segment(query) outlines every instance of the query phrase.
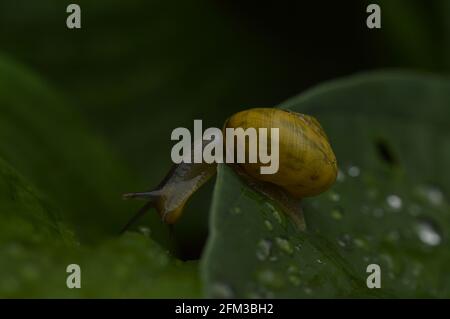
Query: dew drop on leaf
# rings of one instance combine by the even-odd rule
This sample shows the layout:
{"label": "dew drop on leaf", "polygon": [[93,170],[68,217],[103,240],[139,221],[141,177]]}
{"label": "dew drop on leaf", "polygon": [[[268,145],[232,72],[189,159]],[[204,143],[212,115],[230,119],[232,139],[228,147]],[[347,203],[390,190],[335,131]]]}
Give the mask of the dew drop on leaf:
{"label": "dew drop on leaf", "polygon": [[334,202],[338,202],[340,199],[340,195],[337,193],[332,191],[330,192],[329,193],[329,199]]}
{"label": "dew drop on leaf", "polygon": [[146,237],[150,237],[151,233],[151,229],[148,227],[142,226],[141,225],[138,229],[140,233]]}
{"label": "dew drop on leaf", "polygon": [[442,239],[440,232],[435,224],[430,221],[426,220],[421,220],[417,225],[417,232],[419,237],[421,241],[427,245],[432,246],[437,246],[441,243]]}
{"label": "dew drop on leaf", "polygon": [[272,213],[275,219],[279,224],[283,224],[283,220],[279,212],[272,206]]}
{"label": "dew drop on leaf", "polygon": [[295,286],[299,286],[301,282],[300,273],[300,272],[297,266],[293,265],[290,265],[287,270],[288,277],[288,281],[293,285]]}
{"label": "dew drop on leaf", "polygon": [[338,207],[336,207],[332,209],[331,213],[331,217],[336,220],[341,220],[343,217],[343,212],[342,208]]}
{"label": "dew drop on leaf", "polygon": [[387,241],[392,242],[397,242],[400,238],[400,233],[398,231],[394,230],[395,231],[390,231],[387,235],[386,237]]}
{"label": "dew drop on leaf", "polygon": [[299,271],[298,267],[294,265],[290,265],[287,270],[289,274],[297,274]]}
{"label": "dew drop on leaf", "polygon": [[213,298],[216,298],[229,299],[234,297],[234,294],[232,288],[227,285],[223,283],[214,283],[211,288],[211,294]]}
{"label": "dew drop on leaf", "polygon": [[288,276],[288,278],[289,282],[295,286],[299,286],[301,282],[300,277],[296,275],[291,274],[291,275]]}
{"label": "dew drop on leaf", "polygon": [[283,285],[283,281],[280,275],[269,269],[259,271],[257,277],[259,282],[263,285],[270,288],[281,288]]}
{"label": "dew drop on leaf", "polygon": [[365,240],[361,238],[355,238],[353,241],[356,247],[362,248],[366,248],[367,246],[367,244]]}
{"label": "dew drop on leaf", "polygon": [[270,255],[272,246],[272,242],[268,240],[264,239],[263,239],[258,242],[256,254],[257,258],[262,261],[267,259]]}
{"label": "dew drop on leaf", "polygon": [[443,204],[444,200],[444,196],[442,191],[438,188],[433,186],[423,186],[419,188],[419,190],[420,194],[424,196],[428,201],[431,204],[435,206],[439,206]]}
{"label": "dew drop on leaf", "polygon": [[234,207],[231,209],[231,213],[234,215],[238,215],[242,213],[240,212],[242,212],[240,207]]}
{"label": "dew drop on leaf", "polygon": [[265,226],[268,231],[272,231],[273,230],[273,226],[271,222],[269,220],[265,220],[264,225],[265,223]]}
{"label": "dew drop on leaf", "polygon": [[306,287],[305,289],[304,287],[304,292],[309,295],[312,294],[312,289],[308,287]]}
{"label": "dew drop on leaf", "polygon": [[360,174],[360,168],[357,166],[350,166],[348,170],[348,175],[352,177],[358,177]]}
{"label": "dew drop on leaf", "polygon": [[340,170],[338,170],[337,179],[338,182],[344,182],[346,177],[345,178],[345,173],[344,173]]}
{"label": "dew drop on leaf", "polygon": [[289,241],[283,238],[277,237],[276,239],[276,243],[279,248],[284,252],[288,254],[293,254],[294,251],[292,246],[289,242]]}
{"label": "dew drop on leaf", "polygon": [[268,209],[270,213],[271,213],[273,217],[279,224],[283,224],[284,223],[283,218],[276,208],[273,204],[269,202],[265,202],[264,204]]}
{"label": "dew drop on leaf", "polygon": [[392,194],[387,196],[386,201],[389,207],[394,210],[399,210],[402,208],[403,204],[403,202],[401,198],[397,195]]}
{"label": "dew drop on leaf", "polygon": [[337,238],[337,242],[339,246],[343,248],[347,248],[351,246],[352,242],[352,237],[348,234],[343,234]]}

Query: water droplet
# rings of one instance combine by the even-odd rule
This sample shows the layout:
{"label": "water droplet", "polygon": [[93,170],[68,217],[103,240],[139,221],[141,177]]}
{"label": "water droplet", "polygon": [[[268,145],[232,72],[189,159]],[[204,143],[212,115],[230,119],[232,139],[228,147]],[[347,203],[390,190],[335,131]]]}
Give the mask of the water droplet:
{"label": "water droplet", "polygon": [[271,270],[267,269],[259,272],[258,271],[257,277],[259,282],[263,285],[270,288],[279,288],[283,286],[283,281],[280,275],[279,275]]}
{"label": "water droplet", "polygon": [[337,240],[338,245],[342,247],[343,248],[349,248],[347,247],[351,246],[352,241],[352,237],[348,234],[344,234],[344,235],[339,236]]}
{"label": "water droplet", "polygon": [[299,286],[301,283],[300,277],[296,275],[289,275],[288,278],[289,282],[295,286]]}
{"label": "water droplet", "polygon": [[413,284],[408,278],[403,278],[401,281],[403,285],[409,287],[407,286],[412,287],[412,283]]}
{"label": "water droplet", "polygon": [[338,182],[344,182],[346,177],[345,178],[345,173],[344,173],[340,170],[338,170],[337,179]]}
{"label": "water droplet", "polygon": [[331,217],[336,220],[341,220],[343,217],[343,212],[342,208],[338,207],[334,207],[336,208],[332,209],[331,213]]}
{"label": "water droplet", "polygon": [[355,238],[353,241],[355,245],[356,246],[360,248],[366,248],[367,246],[367,245],[364,239],[359,238]]}
{"label": "water droplet", "polygon": [[276,211],[275,207],[271,204],[273,203],[267,202],[265,202],[265,206],[271,211],[275,211],[274,210]]}
{"label": "water droplet", "polygon": [[388,241],[393,242],[397,242],[400,238],[400,233],[397,231],[391,231],[387,234],[386,238]]}
{"label": "water droplet", "polygon": [[250,292],[248,292],[246,296],[247,299],[263,299],[263,298],[259,293],[252,291]]}
{"label": "water droplet", "polygon": [[267,290],[267,287],[257,286],[256,287],[252,287],[250,286],[249,288],[250,290],[248,294],[247,293],[248,298],[255,299],[273,299],[274,297],[274,293],[271,291]]}
{"label": "water droplet", "polygon": [[443,204],[444,200],[444,196],[442,191],[438,188],[433,186],[424,186],[419,188],[419,192],[424,196],[425,196],[428,201],[433,205],[435,206],[439,206]]}
{"label": "water droplet", "polygon": [[392,194],[394,195],[391,195],[387,196],[386,201],[389,207],[395,210],[399,210],[401,209],[403,204],[402,200],[399,196]]}
{"label": "water droplet", "polygon": [[283,222],[282,218],[279,212],[275,210],[273,212],[274,219],[275,218],[278,223],[282,224]]}
{"label": "water droplet", "polygon": [[350,167],[349,167],[348,171],[348,175],[352,177],[358,177],[360,174],[360,168],[356,166],[352,166]]}
{"label": "water droplet", "polygon": [[234,294],[232,288],[225,284],[221,283],[214,283],[211,288],[211,294],[213,298],[226,299],[228,299],[233,298]]}
{"label": "water droplet", "polygon": [[340,195],[338,193],[334,192],[330,192],[329,195],[329,199],[334,202],[338,202],[340,199]]}
{"label": "water droplet", "polygon": [[337,241],[339,246],[343,247],[344,249],[347,245],[347,243],[342,240],[338,239]]}
{"label": "water droplet", "polygon": [[283,218],[276,208],[271,204],[271,203],[267,202],[264,204],[268,207],[272,214],[274,218],[279,224],[283,224]]}
{"label": "water droplet", "polygon": [[290,244],[288,240],[281,238],[277,237],[276,239],[276,243],[279,248],[284,252],[288,254],[293,254],[294,251],[291,244]]}
{"label": "water droplet", "polygon": [[264,225],[265,223],[265,226],[268,231],[272,231],[273,230],[273,226],[271,222],[269,220],[265,220]]}
{"label": "water droplet", "polygon": [[272,246],[272,242],[268,240],[263,239],[259,241],[257,245],[257,250],[256,255],[258,259],[262,261],[267,259],[270,255]]}
{"label": "water droplet", "polygon": [[373,211],[373,216],[376,218],[382,218],[384,216],[384,212],[382,208],[375,208]]}
{"label": "water droplet", "polygon": [[436,246],[440,244],[442,240],[442,235],[441,237],[440,232],[435,224],[430,221],[426,220],[422,220],[422,221],[418,223],[417,228],[418,235],[422,242],[430,246]]}
{"label": "water droplet", "polygon": [[151,229],[148,227],[142,226],[141,225],[138,229],[139,232],[146,237],[150,237],[151,233]]}
{"label": "water droplet", "polygon": [[242,212],[240,207],[234,207],[231,209],[231,213],[234,215],[238,215],[242,213],[240,212]]}
{"label": "water droplet", "polygon": [[312,294],[312,289],[308,287],[306,287],[305,289],[304,287],[304,292],[309,295]]}
{"label": "water droplet", "polygon": [[297,267],[298,266],[293,265],[290,265],[287,270],[289,274],[296,274],[300,271],[299,270]]}
{"label": "water droplet", "polygon": [[287,270],[288,277],[288,281],[295,286],[299,286],[301,283],[301,274],[297,266],[293,265],[290,265]]}

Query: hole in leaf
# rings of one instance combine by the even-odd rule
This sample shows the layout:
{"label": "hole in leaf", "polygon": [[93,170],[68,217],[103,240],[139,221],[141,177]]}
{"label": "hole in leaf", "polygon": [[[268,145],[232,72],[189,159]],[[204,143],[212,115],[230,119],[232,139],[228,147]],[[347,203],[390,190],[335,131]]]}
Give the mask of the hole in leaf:
{"label": "hole in leaf", "polygon": [[398,163],[398,159],[393,150],[391,146],[387,141],[386,139],[379,139],[375,142],[375,146],[378,154],[381,160],[382,160],[386,163],[391,166],[396,166],[400,163]]}

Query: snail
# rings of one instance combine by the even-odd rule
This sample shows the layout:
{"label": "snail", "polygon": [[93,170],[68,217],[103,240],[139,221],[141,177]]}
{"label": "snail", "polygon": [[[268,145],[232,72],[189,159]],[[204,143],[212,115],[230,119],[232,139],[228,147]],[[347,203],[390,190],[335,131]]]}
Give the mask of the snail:
{"label": "snail", "polygon": [[[279,152],[279,167],[277,172],[273,174],[260,174],[262,163],[258,161],[254,163],[239,163],[229,164],[235,171],[252,188],[264,194],[280,205],[283,210],[302,231],[306,228],[300,204],[301,199],[319,194],[327,190],[335,182],[337,175],[337,161],[327,137],[319,122],[313,117],[288,110],[273,108],[254,108],[239,112],[233,115],[225,122],[223,130],[225,137],[227,128],[240,128],[244,129],[253,128],[278,128],[279,136],[278,148]],[[217,163],[182,163],[174,165],[160,184],[153,190],[148,192],[123,194],[125,199],[135,198],[149,200],[130,221],[123,230],[127,229],[135,220],[151,207],[156,209],[165,223],[174,224],[180,217],[187,202],[192,195],[216,173]],[[203,145],[212,142],[207,140]]]}

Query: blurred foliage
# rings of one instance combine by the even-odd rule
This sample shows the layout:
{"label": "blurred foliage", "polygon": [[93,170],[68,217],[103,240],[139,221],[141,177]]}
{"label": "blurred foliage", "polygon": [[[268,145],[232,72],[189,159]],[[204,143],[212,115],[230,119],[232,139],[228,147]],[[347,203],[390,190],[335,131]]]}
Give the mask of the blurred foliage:
{"label": "blurred foliage", "polygon": [[386,38],[392,53],[396,66],[420,68],[437,72],[448,72],[450,69],[450,25],[448,16],[450,13],[450,5],[449,1],[443,0],[437,0],[424,2],[419,0],[403,0],[395,1],[381,0],[377,1],[382,8],[383,20],[383,29],[388,30]]}
{"label": "blurred foliage", "polygon": [[[281,1],[275,3],[245,2],[233,0],[153,1],[133,0],[124,2],[117,0],[77,1],[82,9],[82,30],[68,30],[65,26],[67,0],[53,1],[6,0],[0,2],[0,49],[29,65],[50,80],[57,90],[63,92],[74,107],[82,111],[97,132],[107,139],[126,161],[137,177],[127,191],[138,191],[151,188],[159,183],[170,166],[170,133],[176,127],[191,127],[193,118],[202,118],[207,126],[221,126],[226,117],[240,109],[255,106],[273,106],[314,84],[359,70],[385,66],[403,66],[425,68],[435,71],[444,70],[444,48],[448,47],[449,37],[435,37],[446,20],[445,11],[434,4],[421,11],[420,1],[398,1],[399,5],[386,1],[383,5],[383,18],[386,24],[382,30],[370,31],[365,28],[366,2],[358,0],[328,3],[325,11],[322,3]],[[190,202],[185,216],[175,228],[175,237],[185,258],[197,258],[207,232],[207,214],[212,186],[207,186]],[[433,11],[435,15],[425,15],[418,19],[413,16]],[[443,6],[446,0],[434,0]],[[142,223],[151,223],[147,217]]]}
{"label": "blurred foliage", "polygon": [[[283,104],[283,108],[314,115],[320,122],[329,136],[339,162],[340,175],[336,184],[331,190],[317,197],[304,200],[303,207],[308,228],[307,232],[299,232],[276,205],[253,191],[226,167],[220,169],[212,206],[211,235],[203,260],[203,273],[207,295],[215,297],[280,297],[289,298],[304,297],[366,297],[441,298],[450,296],[450,284],[446,275],[450,255],[448,235],[450,230],[450,207],[447,196],[450,186],[450,170],[446,164],[450,161],[450,81],[446,78],[421,76],[410,73],[374,73],[340,80],[322,85]],[[373,263],[381,266],[382,289],[368,290],[366,284],[366,266]]]}
{"label": "blurred foliage", "polygon": [[[46,76],[58,90],[62,91],[76,108],[84,112],[96,129],[113,144],[141,178],[136,186],[126,191],[149,189],[158,183],[170,166],[170,133],[176,127],[191,127],[193,118],[202,118],[207,126],[221,126],[226,117],[238,110],[250,106],[273,106],[313,83],[358,69],[369,62],[370,51],[367,47],[372,37],[357,26],[362,22],[357,16],[365,10],[357,0],[350,5],[330,4],[334,10],[325,13],[321,5],[312,3],[288,7],[227,1],[204,0],[184,1],[139,0],[123,1],[116,0],[78,1],[82,9],[82,30],[70,31],[65,26],[65,8],[70,1],[45,1],[8,0],[0,2],[0,48]],[[175,230],[179,243],[190,256],[192,250],[198,252],[207,231],[207,214],[211,189],[205,188],[189,205],[185,216]],[[335,15],[336,10],[343,13],[347,10],[354,13],[354,19],[343,19]],[[332,30],[315,22],[314,16],[321,16],[333,26]],[[309,31],[312,23],[316,26],[316,32]],[[364,34],[369,37],[362,44]],[[335,58],[329,59],[332,51]]]}
{"label": "blurred foliage", "polygon": [[[116,234],[140,204],[120,200],[121,192],[148,190],[158,183],[170,166],[170,133],[176,127],[191,127],[193,119],[202,118],[205,126],[221,126],[226,117],[240,109],[256,106],[272,106],[318,82],[365,69],[396,66],[446,73],[450,67],[450,45],[449,2],[445,0],[422,1],[377,1],[383,6],[383,29],[369,31],[364,27],[367,1],[330,2],[324,11],[323,3],[279,1],[270,4],[225,0],[161,1],[78,0],[82,10],[82,30],[68,30],[65,26],[67,0],[54,1],[0,0],[0,155],[3,189],[14,188],[16,184],[39,191],[37,204],[24,204],[7,194],[0,204],[2,216],[14,216],[15,211],[22,213],[1,225],[4,235],[2,257],[21,251],[19,258],[4,266],[13,278],[0,291],[1,296],[39,296],[40,277],[27,270],[27,265],[35,264],[39,273],[55,272],[44,295],[120,296],[120,290],[126,291],[122,296],[157,296],[157,289],[161,289],[161,296],[196,296],[199,290],[194,262],[180,265],[158,247],[163,247],[182,259],[195,259],[199,257],[208,232],[208,214],[213,183],[202,189],[189,204],[183,217],[171,234],[152,211],[139,223],[150,228],[152,241],[139,235],[117,238]],[[81,260],[90,267],[89,274],[98,272],[99,276],[90,277],[83,292],[68,292],[62,285],[65,275],[63,267],[70,259]],[[428,164],[427,145],[430,132],[423,128],[416,160],[407,163],[430,172],[430,182],[446,177]],[[24,247],[14,245],[24,240],[31,229],[40,229],[35,235],[45,237]],[[151,253],[169,260],[167,268],[153,262]],[[21,278],[20,271],[34,280],[28,291]],[[110,269],[102,273],[105,263],[117,263],[118,270]],[[116,276],[122,278],[113,284],[109,279]],[[22,176],[19,181],[4,176]],[[130,269],[136,269],[136,276],[131,278]],[[167,278],[165,287],[158,277]],[[400,100],[392,108],[405,104]],[[419,173],[411,169],[412,178]],[[343,150],[339,157],[350,154]]]}
{"label": "blurred foliage", "polygon": [[[121,188],[114,181],[126,181],[126,171],[98,138],[90,134],[78,117],[38,79],[10,61],[6,62],[2,59],[0,63],[0,105],[1,117],[0,134],[2,142],[0,150],[0,264],[3,274],[0,280],[0,296],[7,297],[199,297],[200,288],[195,264],[176,261],[151,239],[143,235],[128,235],[112,240],[104,240],[117,232],[121,222],[118,192]],[[83,289],[70,290],[65,286],[66,268],[71,262],[82,266]],[[64,221],[63,217],[67,219],[84,241],[81,246],[76,235]],[[23,171],[32,182],[23,177],[3,159]],[[158,232],[151,234],[158,239]],[[56,135],[64,138],[52,139]],[[112,198],[111,194],[116,194],[117,199]]]}
{"label": "blurred foliage", "polygon": [[[101,138],[92,133],[80,115],[71,108],[54,92],[45,85],[42,80],[31,74],[11,61],[0,58],[0,134],[2,142],[0,146],[0,156],[10,163],[62,208],[67,219],[74,224],[80,237],[89,241],[101,239],[107,236],[116,235],[127,219],[123,214],[126,207],[120,195],[133,184],[130,172],[114,153],[108,149]],[[160,224],[158,218],[154,216],[153,225]]]}

